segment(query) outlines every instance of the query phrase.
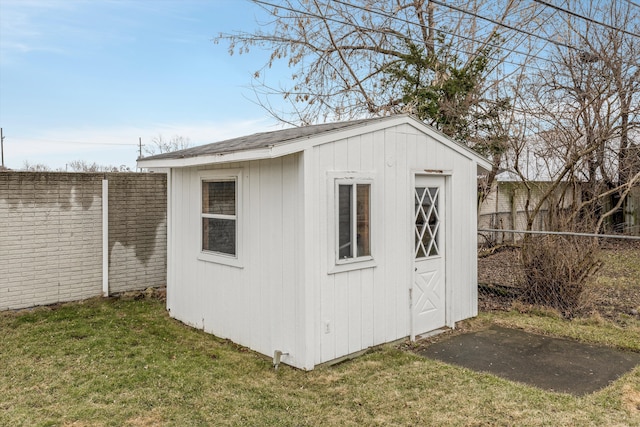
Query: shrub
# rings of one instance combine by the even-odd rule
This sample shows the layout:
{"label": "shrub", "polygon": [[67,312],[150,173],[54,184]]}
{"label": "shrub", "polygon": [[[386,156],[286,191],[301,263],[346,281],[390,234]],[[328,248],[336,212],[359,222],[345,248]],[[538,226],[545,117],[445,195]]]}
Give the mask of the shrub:
{"label": "shrub", "polygon": [[559,310],[566,317],[571,317],[577,308],[588,278],[600,268],[598,239],[564,235],[537,235],[524,238],[521,254],[521,260],[523,268],[523,289],[522,298],[525,303],[545,306]]}

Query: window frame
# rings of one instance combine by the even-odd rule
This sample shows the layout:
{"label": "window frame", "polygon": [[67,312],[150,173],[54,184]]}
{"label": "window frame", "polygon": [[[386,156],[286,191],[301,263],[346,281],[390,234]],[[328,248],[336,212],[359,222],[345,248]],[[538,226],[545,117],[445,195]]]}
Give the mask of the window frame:
{"label": "window frame", "polygon": [[[330,226],[332,229],[330,246],[329,268],[328,273],[332,274],[341,272],[374,267],[377,265],[374,258],[375,250],[375,232],[374,228],[375,220],[374,204],[375,194],[375,178],[373,173],[361,172],[330,172],[329,177],[331,191],[329,207]],[[351,200],[351,227],[352,243],[355,247],[356,255],[345,259],[339,257],[340,234],[339,189],[342,184],[351,186],[350,196]],[[367,185],[369,189],[368,225],[369,233],[369,255],[357,256],[357,185]]]}
{"label": "window frame", "polygon": [[[242,268],[243,239],[242,238],[243,220],[242,197],[242,173],[241,169],[225,169],[223,170],[214,170],[202,171],[198,173],[198,182],[197,186],[198,194],[198,236],[197,241],[199,246],[198,251],[198,259],[204,261],[236,267]],[[203,218],[231,219],[235,220],[235,254],[228,254],[221,252],[211,251],[203,249]],[[228,182],[235,181],[235,215],[211,214],[204,213],[203,208],[203,199],[202,195],[204,183],[211,182]]]}

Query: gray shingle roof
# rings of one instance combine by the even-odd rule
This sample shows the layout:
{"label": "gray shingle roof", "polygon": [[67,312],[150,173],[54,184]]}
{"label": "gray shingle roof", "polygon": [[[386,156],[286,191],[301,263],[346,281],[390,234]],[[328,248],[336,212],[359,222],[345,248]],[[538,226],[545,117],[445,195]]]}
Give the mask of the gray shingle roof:
{"label": "gray shingle roof", "polygon": [[194,147],[172,152],[155,155],[142,158],[146,160],[173,159],[189,158],[207,155],[226,154],[236,152],[270,147],[283,144],[307,137],[316,136],[320,134],[340,130],[344,130],[353,127],[362,126],[369,123],[389,119],[390,117],[368,119],[312,125],[254,134]]}

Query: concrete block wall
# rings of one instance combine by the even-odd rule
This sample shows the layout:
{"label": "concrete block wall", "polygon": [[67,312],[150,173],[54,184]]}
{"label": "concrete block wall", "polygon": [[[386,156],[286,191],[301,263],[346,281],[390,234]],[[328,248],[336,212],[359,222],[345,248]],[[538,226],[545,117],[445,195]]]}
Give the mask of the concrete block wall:
{"label": "concrete block wall", "polygon": [[167,196],[165,174],[107,174],[109,185],[109,198],[108,202],[109,212],[109,288],[113,293],[166,285],[166,253],[167,237],[166,218]]}
{"label": "concrete block wall", "polygon": [[113,200],[109,213],[111,226],[109,232],[109,284],[111,293],[165,285],[166,274],[166,176],[162,174],[118,174],[39,172],[11,172],[0,172],[0,310],[20,308],[88,298],[102,294],[103,263],[102,196],[102,179],[107,178],[110,182],[109,201]]}
{"label": "concrete block wall", "polygon": [[86,298],[100,294],[102,281],[102,255],[101,246],[94,243],[102,240],[102,229],[101,178],[85,174],[2,172],[0,176],[0,309],[18,308]]}

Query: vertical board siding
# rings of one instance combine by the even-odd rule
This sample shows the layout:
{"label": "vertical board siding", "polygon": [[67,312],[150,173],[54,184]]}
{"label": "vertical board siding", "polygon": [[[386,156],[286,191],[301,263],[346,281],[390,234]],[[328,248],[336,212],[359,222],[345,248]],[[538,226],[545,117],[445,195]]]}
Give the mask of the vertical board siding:
{"label": "vertical board siding", "polygon": [[[353,310],[352,303],[349,299],[349,289],[354,286],[353,281],[349,281],[349,273],[335,274],[331,283],[333,287],[332,292],[334,296],[333,305],[333,314],[328,318],[331,323],[331,332],[334,336],[334,345],[333,358],[338,357],[350,353],[349,348],[350,340],[353,340],[349,335],[350,330],[349,317],[349,313]],[[351,152],[351,157],[349,157],[349,149],[357,143],[356,138],[349,139],[336,142],[332,144],[334,149],[333,154],[333,163],[330,165],[324,165],[325,170],[342,171],[355,171],[359,170],[353,163],[358,163],[357,154]],[[335,201],[331,200],[328,204],[329,209],[327,214],[335,218],[335,211],[331,207]],[[325,185],[333,187],[334,183],[333,180],[328,179]],[[330,194],[333,192],[327,188],[325,193]],[[329,229],[328,233],[336,234],[334,230]],[[333,254],[333,248],[329,248],[329,252]],[[330,265],[326,261],[324,265]],[[328,223],[330,221],[322,221]]]}
{"label": "vertical board siding", "polygon": [[[389,257],[396,270],[395,280],[396,294],[396,321],[394,333],[394,339],[406,337],[410,331],[410,307],[409,288],[414,280],[409,257],[402,256],[413,246],[408,237],[413,236],[413,222],[407,223],[402,219],[410,218],[413,204],[411,184],[412,178],[410,163],[415,160],[415,153],[411,153],[407,148],[410,127],[405,125],[405,129],[399,128],[395,129],[396,143],[395,190],[395,203],[396,209],[395,216],[397,223],[393,225],[393,221],[386,221],[385,225],[392,228],[391,232],[395,234],[396,252]],[[387,222],[391,223],[390,227]]]}
{"label": "vertical board siding", "polygon": [[[477,219],[477,215],[471,215],[467,222],[467,229],[466,231],[469,241],[465,243],[468,245],[467,252],[469,259],[469,272],[466,278],[469,282],[467,288],[469,293],[467,299],[467,304],[464,311],[460,314],[460,320],[466,317],[478,315],[478,287],[477,280],[478,276],[477,269],[477,254],[476,249],[478,246]],[[470,173],[468,179],[467,185],[471,188],[477,188],[477,177]],[[470,191],[468,203],[473,206],[477,206],[477,193]]]}
{"label": "vertical board siding", "polygon": [[[261,162],[255,160],[248,165],[249,180],[243,184],[247,190],[246,202],[250,204],[251,218],[246,222],[244,230],[248,234],[244,237],[245,245],[249,245],[249,248],[262,248],[263,240],[261,234],[261,224],[259,220],[263,215],[261,203],[251,203],[260,200],[261,186]],[[252,315],[242,320],[249,333],[243,337],[244,342],[251,343],[258,348],[267,348],[269,344],[263,324],[254,324],[256,319],[264,316],[264,302],[268,294],[267,286],[258,286],[252,296],[250,288],[245,290],[247,308]],[[247,274],[249,283],[261,283],[263,279],[260,268],[252,267],[261,265],[261,253],[257,250],[250,250],[245,253],[247,262]]]}
{"label": "vertical board siding", "polygon": [[347,284],[345,287],[347,294],[348,305],[347,312],[348,316],[347,320],[348,328],[348,346],[345,354],[354,353],[364,348],[362,342],[362,330],[364,329],[362,312],[365,309],[362,305],[362,275],[361,271],[352,271],[344,275]]}
{"label": "vertical board siding", "polygon": [[318,287],[320,295],[320,324],[314,327],[321,327],[320,336],[320,357],[316,359],[316,363],[334,359],[336,355],[336,348],[335,303],[336,299],[335,290],[335,275],[327,275],[327,263],[333,256],[332,250],[328,245],[328,235],[335,231],[328,228],[329,220],[329,215],[333,215],[330,209],[330,203],[328,199],[330,193],[327,182],[328,178],[325,171],[334,170],[335,157],[334,152],[335,144],[328,144],[316,148],[314,153],[318,161],[317,167],[318,183],[316,191],[312,196],[315,200],[313,204],[319,214],[317,223],[318,233],[316,244],[320,249],[318,253],[319,257],[315,274],[319,277]]}
{"label": "vertical board siding", "polygon": [[[241,169],[243,177],[239,195],[242,199],[239,221],[241,245],[239,256],[240,268],[198,259],[200,250],[199,171],[213,168],[187,168],[175,173],[176,198],[180,208],[173,222],[177,252],[181,254],[175,276],[169,283],[168,293],[171,301],[171,316],[223,338],[227,338],[267,355],[278,349],[290,355],[282,358],[284,362],[302,367],[306,356],[302,335],[304,331],[296,326],[301,315],[297,306],[300,270],[299,240],[301,233],[295,228],[304,224],[296,218],[303,200],[300,180],[301,154],[274,159],[222,165],[215,168]],[[177,194],[190,194],[191,200],[179,199]]]}
{"label": "vertical board siding", "polygon": [[[178,208],[171,214],[176,263],[169,284],[169,303],[173,317],[271,356],[276,349],[289,354],[283,362],[306,369],[369,347],[409,336],[411,327],[409,292],[413,284],[413,174],[429,169],[446,170],[447,211],[446,232],[447,322],[452,323],[475,314],[475,217],[475,163],[410,125],[406,124],[305,148],[304,152],[272,159],[217,165],[214,169],[227,168],[242,169],[242,237],[241,268],[199,260],[199,171],[208,167],[177,169],[173,175],[173,201]],[[334,185],[341,172],[372,175],[371,210],[372,253],[376,266],[344,271],[335,268],[335,238]]]}
{"label": "vertical board siding", "polygon": [[[413,278],[413,173],[427,169],[448,170],[452,175],[446,179],[449,192],[447,206],[447,258],[450,265],[468,265],[470,268],[449,268],[447,280],[449,319],[454,322],[476,314],[474,295],[475,253],[474,239],[475,227],[475,164],[409,125],[403,125],[316,147],[320,173],[350,171],[373,172],[375,176],[372,188],[372,251],[377,267],[329,274],[333,249],[326,244],[334,230],[329,229],[332,201],[325,200],[333,180],[322,175],[316,198],[321,215],[319,223],[320,246],[326,246],[320,253],[324,255],[320,261],[320,323],[317,327],[321,337],[316,363],[325,362],[379,344],[410,336],[411,320],[409,293]],[[326,333],[326,323],[331,325],[330,332]]]}
{"label": "vertical board siding", "polygon": [[176,176],[182,175],[183,171],[176,169],[171,169],[168,175],[167,188],[168,205],[167,220],[167,241],[168,245],[167,250],[167,283],[166,308],[170,314],[174,305],[173,298],[173,291],[174,287],[169,284],[175,282],[176,273],[180,268],[178,261],[178,257],[176,251],[176,219],[180,214],[179,204],[177,202],[178,192]]}
{"label": "vertical board siding", "polygon": [[[296,252],[299,256],[297,265],[296,286],[296,323],[295,334],[299,341],[296,345],[304,350],[304,354],[298,358],[298,366],[304,369],[313,369],[316,363],[316,358],[320,353],[320,311],[318,277],[316,273],[318,267],[319,251],[317,242],[319,242],[318,211],[313,203],[313,197],[302,197],[302,202],[298,203],[297,228],[299,234],[296,238]],[[302,152],[297,167],[299,190],[303,195],[316,194],[318,182],[317,165],[317,158],[314,154],[315,148],[311,147]]]}
{"label": "vertical board siding", "polygon": [[[366,269],[361,272],[359,279],[359,295],[354,296],[359,305],[360,309],[358,314],[361,327],[355,333],[360,334],[360,348],[367,348],[373,345],[375,341],[374,336],[374,321],[375,317],[374,294],[374,269]],[[374,156],[374,142],[373,135],[360,138],[360,148],[359,153],[360,167],[362,171],[375,171]],[[370,217],[372,224],[380,223],[379,212],[372,210]],[[372,187],[371,201],[372,205],[376,203],[375,200],[379,195],[375,193],[375,189]],[[373,246],[371,251],[380,251],[381,247]]]}
{"label": "vertical board siding", "polygon": [[260,270],[263,274],[261,285],[266,292],[264,300],[266,310],[262,315],[262,321],[266,326],[265,337],[270,339],[264,347],[268,355],[274,351],[276,346],[280,347],[281,325],[280,318],[283,308],[281,303],[282,293],[282,259],[287,258],[283,252],[282,235],[289,230],[283,228],[282,220],[283,212],[282,162],[280,158],[273,161],[265,162],[260,179],[263,186],[260,193],[259,203],[263,210],[262,217],[258,221],[268,220],[268,224],[263,222],[259,230],[263,246],[263,250],[260,256]]}
{"label": "vertical board siding", "polygon": [[[403,229],[402,218],[398,213],[399,206],[397,198],[396,187],[396,161],[397,151],[396,133],[391,129],[384,131],[384,155],[383,160],[384,180],[378,184],[384,187],[384,202],[378,204],[375,209],[384,212],[383,218],[387,221],[376,224],[385,237],[385,243],[381,254],[383,258],[377,262],[386,267],[379,284],[385,288],[385,305],[383,314],[386,319],[384,342],[391,341],[397,338],[398,316],[396,312],[399,297],[398,289],[403,286],[408,289],[407,284],[399,283],[397,275],[398,271],[398,265],[394,263],[395,255],[402,252],[402,248],[397,248],[397,240]],[[396,228],[391,224],[396,223]]]}
{"label": "vertical board siding", "polygon": [[[326,253],[326,246],[325,239],[320,236],[326,236],[326,225],[322,224],[320,218],[324,218],[326,214],[321,211],[326,204],[326,196],[322,197],[319,190],[325,179],[324,172],[320,172],[320,162],[319,147],[315,146],[304,151],[301,172],[303,179],[303,214],[304,232],[302,238],[303,252],[304,256],[302,265],[303,271],[299,286],[304,290],[304,304],[300,309],[311,312],[300,313],[304,324],[300,325],[304,334],[302,344],[306,352],[305,367],[310,369],[321,361],[325,337],[324,338],[322,311],[323,306],[321,301],[322,295],[321,288],[322,284],[321,275],[324,268],[319,264],[324,258],[323,254]],[[324,234],[321,234],[324,227]]]}
{"label": "vertical board siding", "polygon": [[389,335],[387,331],[389,325],[392,321],[387,306],[387,274],[388,266],[383,262],[389,238],[385,229],[379,226],[384,223],[386,212],[381,207],[381,200],[386,200],[387,196],[385,182],[387,177],[385,137],[385,132],[376,132],[371,137],[373,144],[373,168],[376,173],[376,184],[373,188],[374,197],[372,199],[375,205],[373,211],[376,228],[371,230],[375,252],[373,254],[377,261],[377,267],[371,272],[373,292],[373,344],[386,342]]}
{"label": "vertical board siding", "polygon": [[[282,273],[281,309],[278,327],[280,335],[279,342],[274,343],[274,350],[279,349],[286,353],[293,353],[300,345],[301,339],[296,333],[296,323],[299,317],[297,312],[298,308],[296,303],[298,288],[301,284],[297,279],[299,275],[298,270],[300,263],[296,242],[301,233],[301,224],[298,220],[298,209],[303,200],[297,196],[301,194],[301,183],[298,179],[298,166],[302,156],[297,156],[287,156],[282,159],[282,182],[283,194],[282,215],[281,219],[282,227],[285,231],[282,235],[283,256],[280,261]],[[290,187],[293,191],[283,191]],[[293,339],[293,343],[289,342]]]}

